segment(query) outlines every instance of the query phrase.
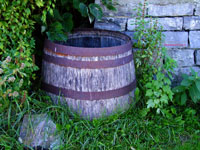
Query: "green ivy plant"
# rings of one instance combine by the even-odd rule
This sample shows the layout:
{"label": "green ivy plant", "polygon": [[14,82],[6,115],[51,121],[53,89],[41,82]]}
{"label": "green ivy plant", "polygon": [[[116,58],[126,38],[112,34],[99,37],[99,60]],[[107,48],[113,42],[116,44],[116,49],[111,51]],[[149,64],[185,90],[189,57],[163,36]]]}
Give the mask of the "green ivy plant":
{"label": "green ivy plant", "polygon": [[[93,2],[93,0],[57,0],[56,3],[55,7],[52,12],[47,12],[47,18],[40,18],[39,14],[35,16],[36,20],[42,25],[41,29],[42,34],[43,33],[45,32],[49,40],[56,41],[66,41],[67,39],[67,33],[71,32],[74,27],[76,27],[80,26],[81,21],[85,21],[87,17],[88,18],[90,23],[91,23],[96,19],[98,20],[102,18],[103,14],[103,12],[101,6]],[[102,4],[105,5],[108,9],[113,10],[117,10],[113,6],[112,0],[101,0]]]}
{"label": "green ivy plant", "polygon": [[133,48],[138,49],[135,53],[136,76],[138,83],[138,89],[140,92],[140,98],[145,102],[148,111],[153,108],[158,113],[160,113],[164,108],[173,98],[173,93],[171,89],[171,83],[170,79],[172,79],[172,72],[176,62],[167,55],[167,50],[162,44],[163,41],[162,26],[154,19],[145,14],[147,4],[145,0],[144,4],[139,4],[137,11],[137,15],[135,23],[136,28],[135,29],[135,33],[133,38],[138,42],[134,42]]}
{"label": "green ivy plant", "polygon": [[[31,80],[35,78],[35,74],[33,72],[38,69],[34,62],[34,56],[33,54],[35,46],[35,41],[32,35],[34,28],[35,22],[33,16],[34,14],[39,13],[42,18],[46,18],[46,12],[53,10],[53,4],[51,0],[44,1],[40,0],[18,0],[10,1],[0,0],[0,111],[7,111],[11,104],[15,104],[13,106],[20,109],[13,109],[17,111],[22,108],[24,102],[29,96],[29,92],[31,88]],[[38,12],[39,9],[42,12]]]}
{"label": "green ivy plant", "polygon": [[199,77],[197,72],[195,72],[192,68],[191,70],[191,75],[184,74],[182,75],[183,79],[180,85],[176,87],[173,88],[173,92],[175,93],[175,99],[178,104],[182,105],[186,105],[187,101],[190,100],[194,103],[196,103],[200,101],[200,75]]}

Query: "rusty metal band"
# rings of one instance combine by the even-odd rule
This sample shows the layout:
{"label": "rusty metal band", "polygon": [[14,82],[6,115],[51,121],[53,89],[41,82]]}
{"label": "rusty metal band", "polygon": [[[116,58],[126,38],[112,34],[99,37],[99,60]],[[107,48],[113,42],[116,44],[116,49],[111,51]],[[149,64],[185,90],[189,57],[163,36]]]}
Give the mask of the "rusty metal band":
{"label": "rusty metal band", "polygon": [[42,89],[46,91],[47,92],[57,95],[67,97],[65,98],[70,98],[78,100],[91,100],[89,101],[96,100],[107,99],[114,98],[118,97],[123,96],[134,90],[136,87],[136,81],[135,79],[132,83],[127,86],[117,89],[113,90],[98,92],[83,92],[71,90],[70,89],[66,89],[54,86],[43,82],[42,85]]}
{"label": "rusty metal band", "polygon": [[113,60],[94,61],[85,61],[73,60],[61,57],[49,56],[51,55],[44,54],[43,56],[43,60],[48,62],[51,63],[61,66],[68,67],[84,69],[91,69],[108,68],[117,67],[123,65],[124,65],[133,61],[133,55],[125,56],[127,57],[120,58]]}
{"label": "rusty metal band", "polygon": [[50,50],[55,53],[58,53],[66,55],[77,56],[87,57],[98,56],[110,56],[115,55],[122,54],[126,52],[127,52],[132,49],[132,42],[130,41],[128,41],[128,43],[118,46],[109,47],[99,48],[92,48],[76,47],[63,45],[54,43],[49,40],[46,39],[44,48]]}

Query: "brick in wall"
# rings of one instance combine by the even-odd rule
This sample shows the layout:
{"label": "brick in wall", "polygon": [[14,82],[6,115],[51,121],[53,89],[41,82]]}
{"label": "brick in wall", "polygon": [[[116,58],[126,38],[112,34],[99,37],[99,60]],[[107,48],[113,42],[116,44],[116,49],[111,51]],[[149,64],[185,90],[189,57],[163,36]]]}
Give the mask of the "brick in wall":
{"label": "brick in wall", "polygon": [[200,16],[192,16],[190,17],[184,17],[184,29],[189,30],[195,30],[200,29]]}
{"label": "brick in wall", "polygon": [[163,32],[163,33],[165,36],[165,40],[163,44],[163,46],[167,47],[168,48],[181,48],[188,47],[188,32]]}
{"label": "brick in wall", "polygon": [[174,4],[164,5],[149,5],[148,14],[151,16],[184,16],[193,15],[194,10],[195,6],[193,3],[179,3],[181,4],[176,4],[172,5]]}
{"label": "brick in wall", "polygon": [[200,48],[200,31],[190,31],[189,34],[190,47],[193,48]]}
{"label": "brick in wall", "polygon": [[113,0],[113,1],[115,5],[114,5],[117,10],[118,11],[113,11],[109,10],[103,5],[102,5],[100,1],[102,0],[95,0],[95,3],[100,4],[103,10],[105,16],[127,16],[131,17],[129,16],[134,16],[136,15],[136,11],[132,10],[138,6],[138,0]]}
{"label": "brick in wall", "polygon": [[101,21],[96,21],[94,25],[94,28],[103,29],[111,30],[116,31],[125,31],[127,20],[127,18],[123,17],[116,18],[114,17],[103,17]]}
{"label": "brick in wall", "polygon": [[[182,30],[183,24],[183,19],[182,17],[178,17],[172,18],[167,17],[163,18],[156,18],[156,19],[158,22],[163,28],[163,30]],[[135,18],[130,18],[129,20],[128,18],[127,26],[127,30],[131,31],[136,29],[134,28],[136,27],[135,24],[136,20]],[[147,21],[150,21],[150,19],[148,18],[144,19]]]}
{"label": "brick in wall", "polygon": [[183,49],[179,50],[168,50],[168,55],[172,57],[177,63],[178,67],[180,67],[193,66],[195,64],[194,59],[194,50],[188,49]]}
{"label": "brick in wall", "polygon": [[196,7],[195,11],[195,15],[199,15],[200,17],[200,5],[199,3]]}

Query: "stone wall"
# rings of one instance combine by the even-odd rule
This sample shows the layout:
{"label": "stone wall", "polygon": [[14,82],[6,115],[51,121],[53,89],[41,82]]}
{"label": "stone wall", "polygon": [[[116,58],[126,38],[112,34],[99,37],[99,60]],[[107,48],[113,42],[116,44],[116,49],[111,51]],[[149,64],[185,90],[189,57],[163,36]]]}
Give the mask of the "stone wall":
{"label": "stone wall", "polygon": [[[149,5],[146,11],[147,14],[157,19],[158,21],[163,27],[165,38],[164,46],[168,48],[170,56],[177,61],[178,66],[175,72],[177,78],[179,81],[181,73],[190,73],[190,66],[196,71],[200,71],[200,0],[148,0]],[[132,9],[137,8],[139,2],[143,2],[143,0],[113,0],[118,11],[114,12],[108,10],[104,7],[104,16],[101,21],[95,21],[95,28],[105,29],[123,32],[132,37],[135,28],[134,24],[136,12]],[[100,4],[100,0],[96,0],[96,3]]]}

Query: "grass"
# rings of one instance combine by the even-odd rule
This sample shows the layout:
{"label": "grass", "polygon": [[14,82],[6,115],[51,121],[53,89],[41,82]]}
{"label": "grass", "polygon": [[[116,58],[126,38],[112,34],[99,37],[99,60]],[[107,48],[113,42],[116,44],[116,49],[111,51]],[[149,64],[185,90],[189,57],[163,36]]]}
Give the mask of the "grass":
{"label": "grass", "polygon": [[0,113],[0,149],[23,149],[23,145],[18,142],[19,128],[24,115],[28,113],[47,113],[55,122],[64,142],[64,143],[60,149],[67,150],[117,150],[167,150],[171,149],[174,150],[200,150],[200,132],[199,113],[190,113],[180,110],[175,114],[164,117],[161,115],[149,114],[144,117],[142,107],[138,105],[131,107],[127,112],[111,116],[111,117],[92,120],[93,121],[84,120],[73,114],[64,106],[54,106],[48,98],[44,96],[33,95],[29,102],[27,101],[23,109],[14,114],[14,110]]}

